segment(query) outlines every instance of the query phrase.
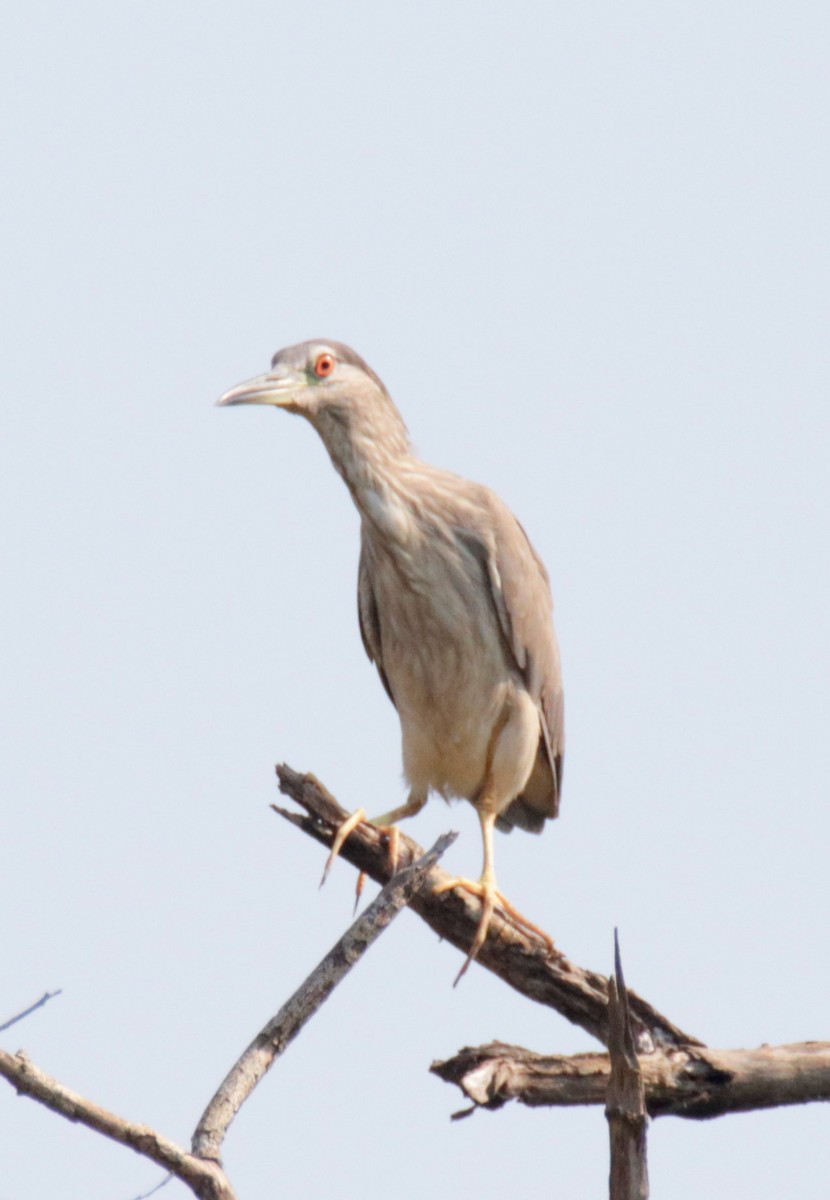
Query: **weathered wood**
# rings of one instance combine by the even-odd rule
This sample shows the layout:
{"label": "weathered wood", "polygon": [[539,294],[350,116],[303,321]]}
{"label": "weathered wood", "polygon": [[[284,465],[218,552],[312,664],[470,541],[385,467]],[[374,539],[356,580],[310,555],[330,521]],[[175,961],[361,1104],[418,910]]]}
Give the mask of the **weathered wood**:
{"label": "weathered wood", "polygon": [[[830,1100],[830,1042],[807,1042],[749,1049],[718,1050],[705,1047],[679,1047],[638,1056],[644,1087],[647,1112],[653,1117],[669,1115],[703,1120],[731,1113]],[[475,1106],[496,1109],[513,1100],[531,1107],[601,1105],[606,1101],[610,1071],[610,1056],[600,1053],[559,1056],[541,1055],[517,1046],[497,1042],[464,1049],[450,1059],[433,1063],[431,1071],[445,1081],[458,1085]]]}
{"label": "weathered wood", "polygon": [[615,930],[615,974],[610,978],[609,1010],[611,1033],[609,1044],[610,1073],[605,1110],[609,1126],[610,1148],[609,1200],[647,1200],[649,1193],[647,1162],[647,1121],[642,1078],[633,1040],[627,994],[622,969],[618,938]]}
{"label": "weathered wood", "polygon": [[95,1104],[71,1090],[35,1066],[22,1052],[14,1055],[0,1049],[0,1072],[20,1093],[28,1096],[71,1121],[80,1123],[150,1159],[185,1183],[200,1200],[236,1200],[236,1195],[229,1181],[218,1164],[200,1159],[151,1128],[125,1119]]}
{"label": "weathered wood", "polygon": [[198,1200],[235,1200],[235,1193],[219,1161],[220,1148],[230,1123],[271,1064],[330,995],[332,990],[403,907],[411,900],[455,835],[447,834],[426,854],[397,873],[363,915],[352,926],[245,1051],[211,1100],[197,1127],[190,1153],[152,1128],[132,1122],[106,1110],[69,1089],[34,1066],[22,1052],[14,1056],[0,1049],[0,1073],[17,1089],[67,1119],[82,1124],[154,1161],[188,1186]]}
{"label": "weathered wood", "polygon": [[356,920],[304,982],[260,1032],[239,1058],[209,1103],[198,1124],[192,1140],[192,1152],[201,1158],[219,1161],[222,1143],[230,1125],[242,1105],[277,1058],[322,1005],[337,985],[400,911],[413,899],[438,859],[455,839],[456,834],[446,834],[438,840],[430,851],[396,873],[361,917]]}
{"label": "weathered wood", "polygon": [[[548,1006],[607,1045],[609,1034],[608,1009],[608,979],[603,975],[578,967],[557,950],[551,954],[543,940],[516,923],[497,906],[487,937],[476,961],[526,997]],[[439,868],[432,868],[424,888],[409,905],[437,934],[467,954],[478,925],[480,903],[466,892],[456,889],[436,895],[434,889],[451,877]],[[334,831],[348,815],[312,774],[300,774],[284,764],[277,767],[280,790],[305,809],[307,816],[273,806],[288,822],[326,846],[330,846]],[[659,1047],[699,1045],[697,1038],[685,1033],[634,992],[629,992],[632,1030],[638,1053]],[[390,872],[385,834],[364,822],[348,837],[340,856],[378,882],[386,883]],[[399,833],[399,862],[408,863],[421,856],[424,850],[401,829]]]}

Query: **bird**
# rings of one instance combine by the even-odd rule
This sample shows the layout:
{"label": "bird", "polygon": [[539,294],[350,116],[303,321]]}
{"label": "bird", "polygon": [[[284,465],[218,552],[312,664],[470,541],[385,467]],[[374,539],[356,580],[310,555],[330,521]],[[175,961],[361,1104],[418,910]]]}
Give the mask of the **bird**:
{"label": "bird", "polygon": [[[380,377],[352,348],[338,341],[315,339],[285,348],[273,355],[270,370],[227,391],[217,403],[222,406],[248,404],[269,405],[303,417],[315,428],[360,514],[358,617],[363,646],[400,718],[403,766],[410,793],[405,803],[371,821],[383,829],[420,812],[432,791],[448,800],[465,799],[477,810],[483,843],[483,869],[479,881],[454,877],[441,890],[458,887],[480,898],[480,915],[474,939],[456,982],[480,953],[497,903],[552,945],[550,938],[518,912],[496,886],[493,829],[538,832],[559,813],[564,745],[563,692],[559,650],[553,623],[553,603],[547,570],[518,520],[492,489],[421,461],[415,453],[404,421]],[[366,813],[360,808],[338,829],[326,869]]]}

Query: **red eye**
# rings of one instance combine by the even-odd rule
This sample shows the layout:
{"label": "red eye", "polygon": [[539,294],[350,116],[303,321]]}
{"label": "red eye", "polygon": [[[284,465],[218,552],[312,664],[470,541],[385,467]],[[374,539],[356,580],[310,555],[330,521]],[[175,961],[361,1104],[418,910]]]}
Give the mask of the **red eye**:
{"label": "red eye", "polygon": [[328,352],[322,352],[317,358],[314,367],[315,374],[320,378],[326,378],[333,372],[336,362],[335,356]]}

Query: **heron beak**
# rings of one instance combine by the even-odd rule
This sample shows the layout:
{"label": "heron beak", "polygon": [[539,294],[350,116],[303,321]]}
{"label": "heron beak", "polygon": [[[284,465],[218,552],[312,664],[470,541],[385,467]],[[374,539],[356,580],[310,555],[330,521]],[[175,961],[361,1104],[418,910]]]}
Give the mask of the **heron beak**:
{"label": "heron beak", "polygon": [[217,406],[227,406],[241,404],[265,404],[288,408],[292,407],[304,383],[303,379],[293,373],[287,373],[283,370],[264,374],[240,384],[226,392],[217,402]]}

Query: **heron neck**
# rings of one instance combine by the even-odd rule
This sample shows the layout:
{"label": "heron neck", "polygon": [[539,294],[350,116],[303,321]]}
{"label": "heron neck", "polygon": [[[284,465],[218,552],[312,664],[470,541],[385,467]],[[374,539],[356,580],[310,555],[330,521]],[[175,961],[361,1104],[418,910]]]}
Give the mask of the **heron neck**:
{"label": "heron neck", "polygon": [[415,520],[415,513],[406,482],[417,462],[405,443],[382,445],[367,438],[361,445],[361,438],[354,438],[349,447],[349,452],[332,457],[336,468],[343,478],[363,519],[380,528],[388,538],[407,540]]}

